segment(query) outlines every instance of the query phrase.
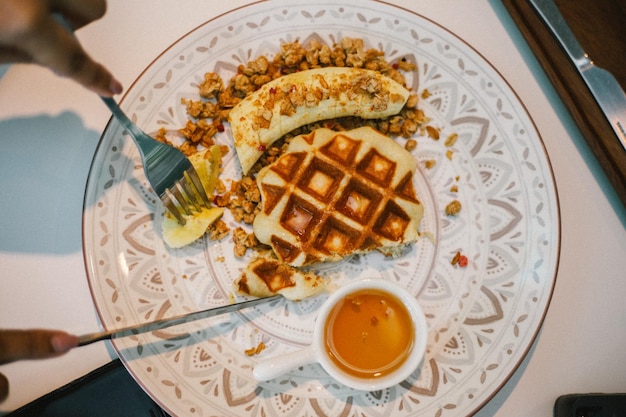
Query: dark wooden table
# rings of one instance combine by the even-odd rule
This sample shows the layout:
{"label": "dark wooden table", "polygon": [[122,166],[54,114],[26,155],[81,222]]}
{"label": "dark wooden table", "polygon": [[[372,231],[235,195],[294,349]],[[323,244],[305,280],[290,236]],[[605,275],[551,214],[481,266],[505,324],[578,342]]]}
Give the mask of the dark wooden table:
{"label": "dark wooden table", "polygon": [[[502,0],[504,4],[532,49],[563,101],[617,193],[622,202],[626,207],[626,152],[575,67],[547,28],[527,0]],[[610,71],[626,91],[626,0],[554,0],[581,45],[596,65]]]}
{"label": "dark wooden table", "polygon": [[554,0],[562,14],[584,49],[597,65],[609,71],[616,77],[622,88],[626,90],[626,1],[622,0]]}

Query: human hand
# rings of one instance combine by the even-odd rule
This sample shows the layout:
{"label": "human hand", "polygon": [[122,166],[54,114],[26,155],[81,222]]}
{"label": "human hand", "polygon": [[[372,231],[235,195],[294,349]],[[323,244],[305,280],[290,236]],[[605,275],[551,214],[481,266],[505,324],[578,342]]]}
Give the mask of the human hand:
{"label": "human hand", "polygon": [[[0,365],[14,361],[24,359],[38,359],[54,357],[65,353],[78,345],[78,337],[61,331],[51,330],[31,329],[33,330],[0,330]],[[7,378],[0,373],[0,402],[8,397],[9,385]]]}
{"label": "human hand", "polygon": [[111,96],[122,92],[122,86],[105,67],[91,59],[74,36],[53,15],[59,15],[75,30],[103,16],[106,10],[106,0],[0,0],[0,63],[35,63],[49,68],[59,75],[73,79],[87,88],[103,96]]}

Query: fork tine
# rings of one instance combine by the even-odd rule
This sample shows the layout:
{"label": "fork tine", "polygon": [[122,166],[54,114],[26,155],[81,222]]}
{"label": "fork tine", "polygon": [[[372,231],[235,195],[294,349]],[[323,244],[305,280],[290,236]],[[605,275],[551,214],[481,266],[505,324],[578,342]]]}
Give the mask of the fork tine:
{"label": "fork tine", "polygon": [[184,154],[177,149],[164,143],[156,141],[137,126],[120,108],[113,98],[101,97],[104,102],[135,142],[139,150],[147,179],[155,192],[159,195],[164,206],[177,220],[181,225],[185,225],[186,221],[183,215],[190,215],[194,211],[201,212],[202,206],[209,208],[211,204],[202,183],[193,166]]}
{"label": "fork tine", "polygon": [[191,166],[184,174],[183,178],[179,179],[173,186],[165,190],[161,198],[164,205],[175,217],[181,225],[185,225],[186,221],[183,214],[190,215],[194,210],[198,212],[202,211],[202,206],[206,207],[210,207],[209,201],[203,186],[195,170]]}
{"label": "fork tine", "polygon": [[210,206],[210,202],[203,185],[196,171],[192,166],[185,172],[185,176],[189,178],[195,189],[200,197],[202,205],[208,208]]}
{"label": "fork tine", "polygon": [[183,214],[190,215],[191,211],[189,204],[187,200],[183,194],[183,190],[181,185],[179,181],[176,181],[173,186],[168,189],[174,197],[175,203],[178,203],[179,208]]}
{"label": "fork tine", "polygon": [[186,224],[186,221],[182,214],[181,210],[174,201],[176,200],[169,189],[167,189],[160,198],[165,208],[175,217],[179,224],[184,225]]}
{"label": "fork tine", "polygon": [[195,211],[200,212],[202,208],[198,201],[198,198],[194,189],[189,183],[186,176],[177,181],[178,185],[182,191],[182,194],[188,203],[192,206]]}

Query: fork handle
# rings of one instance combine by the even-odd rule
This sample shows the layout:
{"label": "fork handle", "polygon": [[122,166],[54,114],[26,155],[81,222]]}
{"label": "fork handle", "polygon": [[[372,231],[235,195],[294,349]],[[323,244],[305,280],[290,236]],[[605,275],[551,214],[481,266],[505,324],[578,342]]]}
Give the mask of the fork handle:
{"label": "fork handle", "polygon": [[113,98],[105,97],[100,97],[115,117],[130,134],[131,136],[136,142],[141,143],[141,147],[145,149],[144,146],[148,146],[152,144],[151,141],[144,139],[143,133],[128,117],[121,109],[118,104]]}

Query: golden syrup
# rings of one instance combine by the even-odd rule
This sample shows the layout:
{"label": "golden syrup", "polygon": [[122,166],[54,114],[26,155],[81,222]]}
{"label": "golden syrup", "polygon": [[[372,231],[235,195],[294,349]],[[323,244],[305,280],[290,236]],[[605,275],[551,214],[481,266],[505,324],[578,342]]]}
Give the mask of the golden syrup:
{"label": "golden syrup", "polygon": [[334,306],[328,317],[325,330],[325,347],[333,361],[340,369],[353,376],[365,378],[374,378],[386,375],[400,367],[409,355],[414,342],[414,326],[409,313],[403,303],[394,296],[381,290],[365,289],[348,295]]}

